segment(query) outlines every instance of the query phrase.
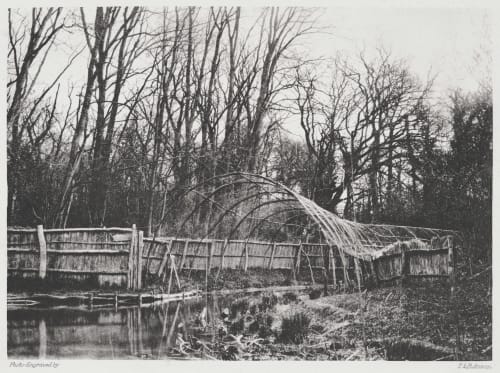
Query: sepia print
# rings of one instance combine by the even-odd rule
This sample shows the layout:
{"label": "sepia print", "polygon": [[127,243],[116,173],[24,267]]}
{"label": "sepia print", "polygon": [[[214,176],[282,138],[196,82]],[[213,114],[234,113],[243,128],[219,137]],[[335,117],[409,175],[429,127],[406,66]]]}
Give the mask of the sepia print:
{"label": "sepia print", "polygon": [[166,4],[160,7],[6,8],[7,50],[7,354],[9,359],[326,360],[492,361],[492,185],[493,129],[491,23],[487,8],[356,8],[180,6]]}

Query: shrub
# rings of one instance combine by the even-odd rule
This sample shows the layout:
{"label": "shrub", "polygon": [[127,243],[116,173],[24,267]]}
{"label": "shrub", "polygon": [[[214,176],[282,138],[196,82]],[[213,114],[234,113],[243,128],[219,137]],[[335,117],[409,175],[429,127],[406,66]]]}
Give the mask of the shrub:
{"label": "shrub", "polygon": [[296,293],[292,292],[287,292],[283,294],[284,303],[287,304],[291,302],[296,302],[298,298]]}
{"label": "shrub", "polygon": [[266,313],[259,313],[249,327],[249,331],[252,333],[258,333],[259,338],[265,338],[274,334],[271,328],[273,322],[273,318],[270,314]]}
{"label": "shrub", "polygon": [[251,315],[255,315],[257,313],[258,309],[258,308],[257,304],[252,304],[249,308],[250,313]]}
{"label": "shrub", "polygon": [[289,317],[284,317],[282,321],[282,326],[280,335],[279,340],[284,343],[291,343],[298,344],[302,343],[309,332],[309,327],[311,319],[305,312],[299,312],[294,314]]}
{"label": "shrub", "polygon": [[244,331],[245,327],[245,323],[243,318],[242,318],[237,321],[233,322],[230,327],[230,333],[234,335],[238,335],[242,333]]}
{"label": "shrub", "polygon": [[249,303],[247,299],[242,299],[235,301],[231,306],[231,317],[234,318],[238,316],[238,314],[244,314],[247,310],[249,307]]}
{"label": "shrub", "polygon": [[314,289],[316,290],[311,291],[309,295],[309,296],[311,300],[320,298],[321,296],[322,290],[318,289]]}
{"label": "shrub", "polygon": [[259,305],[259,311],[264,312],[271,309],[278,303],[278,299],[276,295],[273,293],[268,296],[263,296],[262,299],[261,303]]}

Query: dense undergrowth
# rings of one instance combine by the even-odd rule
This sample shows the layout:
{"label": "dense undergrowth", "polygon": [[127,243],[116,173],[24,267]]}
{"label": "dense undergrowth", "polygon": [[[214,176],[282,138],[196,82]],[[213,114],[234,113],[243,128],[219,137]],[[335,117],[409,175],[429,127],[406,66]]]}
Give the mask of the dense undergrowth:
{"label": "dense undergrowth", "polygon": [[[471,279],[464,277],[457,283],[452,294],[448,283],[430,282],[407,286],[389,286],[359,293],[337,293],[317,298],[307,294],[287,293],[281,294],[265,293],[256,298],[249,296],[233,301],[216,325],[218,338],[203,345],[195,338],[176,346],[180,355],[202,354],[202,358],[262,360],[270,359],[319,360],[491,360],[492,329],[492,312],[489,292],[489,274],[485,274]],[[200,346],[208,346],[206,350]]]}

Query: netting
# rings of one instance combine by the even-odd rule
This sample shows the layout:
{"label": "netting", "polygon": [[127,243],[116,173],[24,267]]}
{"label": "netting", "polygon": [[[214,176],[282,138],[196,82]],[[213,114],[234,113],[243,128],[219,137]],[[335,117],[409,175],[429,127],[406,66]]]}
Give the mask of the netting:
{"label": "netting", "polygon": [[174,205],[190,194],[195,194],[197,198],[188,214],[176,228],[180,232],[195,214],[206,207],[208,202],[216,212],[213,218],[209,219],[204,231],[204,238],[217,235],[224,231],[225,237],[218,237],[230,240],[237,234],[242,226],[246,224],[245,238],[249,239],[263,224],[272,224],[281,227],[297,224],[296,220],[300,217],[306,218],[307,224],[301,225],[304,229],[314,226],[319,230],[324,241],[331,246],[336,246],[341,253],[366,260],[370,260],[392,243],[409,241],[430,242],[432,238],[452,235],[460,239],[460,233],[452,230],[381,224],[367,224],[355,222],[345,219],[319,206],[313,201],[268,177],[240,172],[234,172],[212,178],[183,191],[172,203]]}

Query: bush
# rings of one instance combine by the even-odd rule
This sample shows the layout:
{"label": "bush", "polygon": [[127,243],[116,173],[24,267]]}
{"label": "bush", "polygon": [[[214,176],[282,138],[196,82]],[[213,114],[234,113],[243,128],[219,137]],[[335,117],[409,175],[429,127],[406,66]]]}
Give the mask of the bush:
{"label": "bush", "polygon": [[309,295],[309,298],[312,300],[317,299],[321,297],[322,290],[318,289],[314,289],[316,290],[311,291]]}
{"label": "bush", "polygon": [[249,311],[251,315],[256,315],[258,310],[258,306],[257,304],[253,304],[249,307]]}
{"label": "bush", "polygon": [[268,296],[263,296],[262,299],[261,303],[259,305],[259,310],[260,312],[264,312],[268,310],[270,310],[278,303],[278,299],[276,295],[273,293]]}
{"label": "bush", "polygon": [[294,302],[296,302],[298,298],[296,293],[292,292],[287,292],[283,294],[284,303],[286,304]]}
{"label": "bush", "polygon": [[249,327],[249,331],[252,333],[258,333],[259,338],[266,338],[274,334],[271,328],[273,322],[273,318],[270,314],[266,313],[259,313]]}
{"label": "bush", "polygon": [[239,314],[244,314],[247,310],[249,307],[249,301],[246,299],[242,299],[235,301],[231,306],[231,316],[232,318],[236,318]]}
{"label": "bush", "polygon": [[309,332],[309,327],[311,319],[307,314],[303,312],[299,312],[292,315],[292,316],[283,318],[281,331],[279,339],[282,343],[291,343],[298,344],[302,343]]}
{"label": "bush", "polygon": [[231,334],[236,335],[238,335],[244,332],[245,326],[244,318],[242,318],[237,321],[232,323],[229,330]]}

